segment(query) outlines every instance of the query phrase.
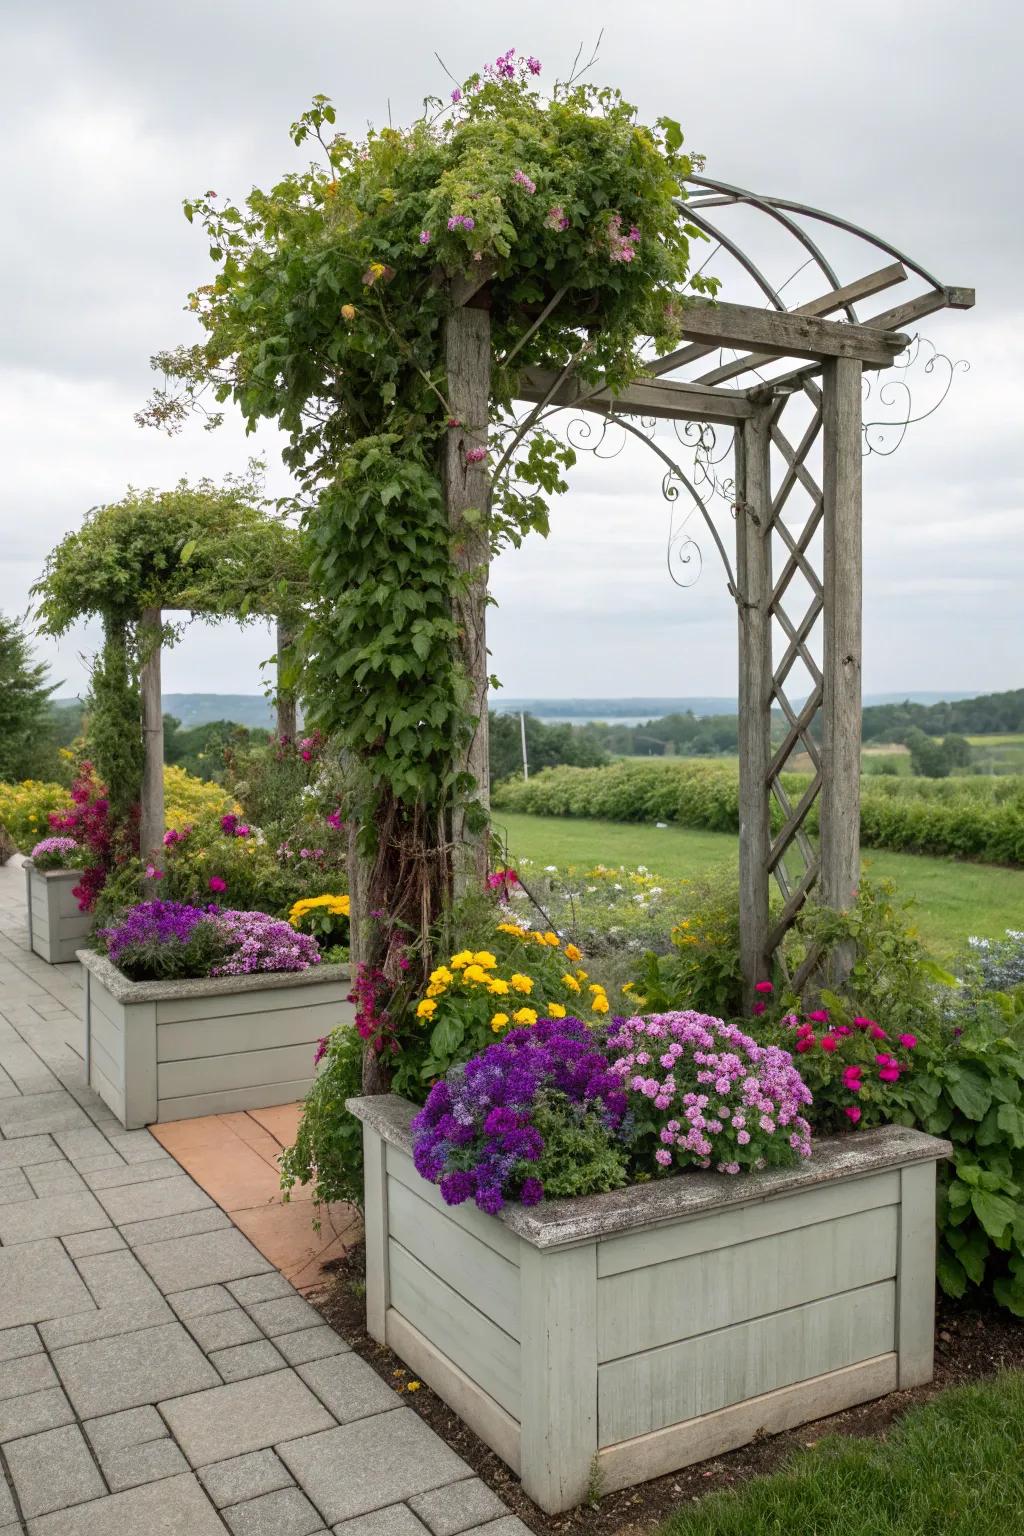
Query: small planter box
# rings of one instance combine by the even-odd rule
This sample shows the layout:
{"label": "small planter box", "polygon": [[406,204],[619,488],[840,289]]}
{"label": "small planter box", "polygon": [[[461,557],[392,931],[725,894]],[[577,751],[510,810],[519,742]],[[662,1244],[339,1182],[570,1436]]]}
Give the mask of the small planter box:
{"label": "small planter box", "polygon": [[932,1378],[935,1272],[935,1166],[950,1144],[897,1126],[817,1142],[813,1158],[797,1167],[734,1178],[697,1172],[596,1196],[509,1209],[492,1218],[468,1204],[450,1209],[416,1172],[410,1159],[412,1106],[394,1095],[350,1100],[349,1107],[363,1122],[366,1159],[367,1329],[394,1350],[518,1473],[529,1496],[548,1513],[574,1507],[595,1488],[611,1493],[745,1444],[761,1431],[775,1433]]}
{"label": "small planter box", "polygon": [[82,949],[77,955],[83,967],[84,1053],[87,1079],[128,1130],[159,1122],[276,1105],[303,1098],[315,1078],[313,1059],[317,1040],[353,1016],[348,965],[320,965],[307,971],[172,982],[130,982],[103,956]]}
{"label": "small planter box", "polygon": [[50,964],[73,963],[82,943],[92,932],[94,921],[92,914],[80,911],[77,898],[71,893],[82,878],[81,870],[38,871],[30,859],[25,864],[30,949]]}

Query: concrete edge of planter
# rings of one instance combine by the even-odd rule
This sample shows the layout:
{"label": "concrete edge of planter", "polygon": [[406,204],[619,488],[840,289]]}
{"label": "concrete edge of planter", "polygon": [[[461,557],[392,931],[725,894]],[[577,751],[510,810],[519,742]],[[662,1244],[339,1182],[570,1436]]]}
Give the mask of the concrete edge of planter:
{"label": "concrete edge of planter", "polygon": [[[538,1207],[507,1206],[497,1217],[511,1231],[537,1249],[550,1249],[668,1221],[696,1217],[728,1207],[738,1207],[840,1180],[886,1169],[942,1159],[952,1153],[952,1143],[907,1127],[893,1125],[816,1140],[811,1158],[793,1167],[770,1168],[738,1177],[697,1170],[596,1195],[544,1202]],[[411,1154],[413,1140],[410,1124],[418,1108],[396,1094],[350,1098],[345,1107],[389,1143]]]}
{"label": "concrete edge of planter", "polygon": [[320,964],[303,971],[262,972],[245,975],[161,982],[133,982],[122,974],[107,957],[86,949],[76,951],[79,962],[96,977],[117,1002],[126,1004],[208,997],[233,993],[260,992],[283,985],[300,987],[328,981],[348,981],[351,975],[349,964]]}
{"label": "concrete edge of planter", "polygon": [[64,869],[42,870],[38,869],[30,858],[25,857],[22,867],[34,877],[46,880],[72,879],[76,881],[80,880],[85,870],[80,869]]}

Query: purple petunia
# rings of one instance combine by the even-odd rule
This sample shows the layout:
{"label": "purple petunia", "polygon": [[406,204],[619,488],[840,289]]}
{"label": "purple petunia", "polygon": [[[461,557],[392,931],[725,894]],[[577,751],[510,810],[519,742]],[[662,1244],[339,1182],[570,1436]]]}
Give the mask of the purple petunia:
{"label": "purple petunia", "polygon": [[576,1019],[540,1020],[535,1026],[511,1031],[432,1088],[426,1104],[413,1121],[415,1167],[425,1179],[440,1184],[442,1198],[452,1206],[473,1198],[480,1209],[494,1215],[510,1198],[536,1205],[544,1196],[543,1182],[531,1171],[544,1151],[544,1139],[532,1120],[542,1094],[554,1092],[599,1114],[607,1129],[617,1132],[627,1112],[627,1096],[587,1025]]}

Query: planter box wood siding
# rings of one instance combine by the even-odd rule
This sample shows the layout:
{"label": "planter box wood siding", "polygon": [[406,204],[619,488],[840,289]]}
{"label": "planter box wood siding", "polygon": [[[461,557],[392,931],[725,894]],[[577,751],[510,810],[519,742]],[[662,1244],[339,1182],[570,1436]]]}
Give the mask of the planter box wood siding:
{"label": "planter box wood siding", "polygon": [[396,1351],[521,1477],[527,1493],[548,1513],[581,1503],[595,1482],[606,1493],[654,1478],[748,1442],[760,1431],[774,1433],[931,1378],[935,1255],[935,1165],[949,1143],[897,1126],[816,1142],[814,1156],[799,1166],[732,1178],[697,1171],[607,1194],[484,1215],[470,1204],[450,1208],[412,1166],[409,1124],[416,1109],[395,1095],[349,1101],[363,1125],[366,1166],[367,1325],[372,1337]]}
{"label": "planter box wood siding", "polygon": [[36,869],[30,860],[25,865],[30,949],[50,964],[73,963],[83,942],[92,932],[94,921],[92,914],[80,911],[77,898],[71,893],[82,877],[82,871],[64,870],[42,871]]}
{"label": "planter box wood siding", "polygon": [[322,965],[300,973],[259,974],[180,982],[130,982],[106,958],[82,950],[78,956],[83,966],[84,1054],[88,1081],[129,1130],[158,1122],[276,1105],[302,1099],[315,1078],[313,1059],[317,1041],[340,1024],[353,1022],[354,1008],[346,999],[351,986],[347,965]]}

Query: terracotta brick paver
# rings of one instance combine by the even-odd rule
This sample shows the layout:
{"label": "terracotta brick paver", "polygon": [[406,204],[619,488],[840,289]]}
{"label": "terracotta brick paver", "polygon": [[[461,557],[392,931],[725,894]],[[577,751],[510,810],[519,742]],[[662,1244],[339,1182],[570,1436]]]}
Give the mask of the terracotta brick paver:
{"label": "terracotta brick paver", "polygon": [[152,1127],[152,1134],[202,1189],[214,1199],[266,1258],[302,1292],[314,1291],[325,1283],[325,1266],[342,1257],[362,1233],[357,1210],[342,1202],[319,1210],[320,1230],[314,1229],[309,1187],[297,1186],[287,1204],[282,1201],[278,1160],[283,1149],[294,1141],[301,1112],[299,1103],[264,1109],[172,1122]]}
{"label": "terracotta brick paver", "polygon": [[281,1205],[276,1159],[294,1135],[299,1106],[212,1117],[127,1134],[82,1078],[79,967],[47,965],[27,951],[23,870],[15,863],[0,869],[0,1536],[328,1536],[329,1527],[348,1536],[530,1536],[461,1461],[295,1290],[315,1287],[326,1263],[358,1235],[355,1213],[343,1205],[325,1213],[322,1234],[312,1232],[309,1196]]}

